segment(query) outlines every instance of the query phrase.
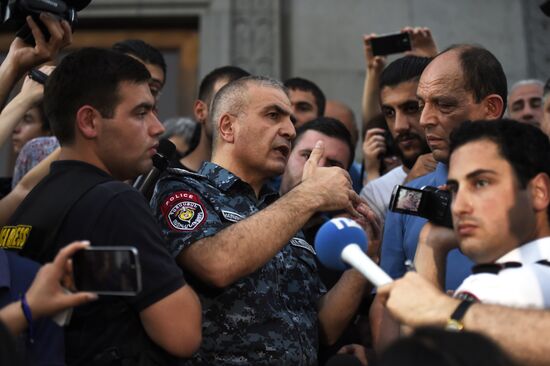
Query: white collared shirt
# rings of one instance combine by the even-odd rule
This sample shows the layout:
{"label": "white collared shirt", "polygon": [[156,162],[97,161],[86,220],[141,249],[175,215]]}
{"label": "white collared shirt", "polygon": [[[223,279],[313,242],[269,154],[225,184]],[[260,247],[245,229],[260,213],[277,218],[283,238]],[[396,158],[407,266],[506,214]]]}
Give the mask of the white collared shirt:
{"label": "white collared shirt", "polygon": [[479,273],[468,276],[455,292],[455,297],[466,294],[475,297],[481,302],[523,308],[550,308],[550,266],[535,262],[542,260],[550,260],[550,237],[544,237],[525,244],[509,252],[495,261],[500,264],[514,262],[522,263],[521,267],[503,269],[496,273]]}

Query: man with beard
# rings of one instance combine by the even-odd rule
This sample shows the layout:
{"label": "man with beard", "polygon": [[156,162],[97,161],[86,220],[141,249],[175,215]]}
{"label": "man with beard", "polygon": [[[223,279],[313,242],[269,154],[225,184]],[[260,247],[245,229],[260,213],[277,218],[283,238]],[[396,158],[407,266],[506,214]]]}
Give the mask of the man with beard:
{"label": "man with beard", "polygon": [[[388,207],[391,194],[394,186],[430,172],[434,170],[436,165],[425,139],[424,132],[420,125],[420,112],[418,99],[416,93],[419,77],[431,59],[427,58],[414,56],[407,56],[396,60],[387,66],[382,73],[380,79],[380,101],[383,114],[397,146],[403,165],[395,168],[381,177],[369,182],[361,191],[361,195],[380,219],[384,220]],[[383,134],[372,137],[378,139],[377,143],[386,144]]]}

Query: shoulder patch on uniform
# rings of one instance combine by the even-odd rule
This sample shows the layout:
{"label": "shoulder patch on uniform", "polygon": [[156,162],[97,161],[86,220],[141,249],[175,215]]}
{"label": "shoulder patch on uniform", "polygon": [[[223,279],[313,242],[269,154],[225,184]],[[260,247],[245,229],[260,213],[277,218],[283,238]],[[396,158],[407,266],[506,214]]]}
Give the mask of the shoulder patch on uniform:
{"label": "shoulder patch on uniform", "polygon": [[232,211],[222,210],[221,210],[223,217],[227,220],[233,222],[237,222],[243,220],[245,217],[242,215]]}
{"label": "shoulder patch on uniform", "polygon": [[297,237],[295,237],[290,240],[291,245],[302,248],[310,252],[314,255],[316,255],[315,249],[305,240]]}
{"label": "shoulder patch on uniform", "polygon": [[206,221],[207,213],[198,195],[192,192],[186,191],[179,191],[170,194],[168,197],[163,200],[161,207],[161,211],[166,221],[170,228],[177,231],[190,232],[197,229]]}

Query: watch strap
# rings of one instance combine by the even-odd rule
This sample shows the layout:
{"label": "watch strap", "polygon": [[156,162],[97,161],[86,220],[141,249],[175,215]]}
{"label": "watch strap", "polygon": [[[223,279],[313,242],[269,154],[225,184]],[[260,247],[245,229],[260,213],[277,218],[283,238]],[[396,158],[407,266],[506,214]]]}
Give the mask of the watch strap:
{"label": "watch strap", "polygon": [[445,329],[455,331],[461,331],[464,329],[464,325],[462,321],[463,318],[469,308],[474,302],[470,300],[462,300],[460,303],[451,315],[447,322]]}

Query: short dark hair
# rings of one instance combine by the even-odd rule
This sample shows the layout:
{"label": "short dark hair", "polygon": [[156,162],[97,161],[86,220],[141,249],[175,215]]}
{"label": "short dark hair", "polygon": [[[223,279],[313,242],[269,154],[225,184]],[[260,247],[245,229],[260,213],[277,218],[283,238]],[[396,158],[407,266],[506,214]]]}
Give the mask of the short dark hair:
{"label": "short dark hair", "polygon": [[381,90],[385,87],[394,87],[404,82],[413,81],[418,81],[422,73],[431,60],[431,58],[414,56],[411,55],[402,57],[390,63],[382,72],[380,76],[379,89]]}
{"label": "short dark hair", "polygon": [[88,104],[97,109],[106,118],[112,117],[116,108],[120,101],[118,93],[119,84],[124,81],[136,83],[148,83],[150,75],[144,65],[132,57],[111,50],[95,48],[84,48],[66,56],[54,70],[47,80],[44,92],[44,109],[54,134],[58,139],[61,145],[73,143],[75,135],[75,119],[77,111],[84,105]]}
{"label": "short dark hair", "polygon": [[502,117],[506,108],[507,98],[507,79],[501,64],[495,56],[488,50],[480,46],[463,44],[459,44],[450,47],[441,53],[457,50],[459,53],[459,58],[464,78],[464,86],[465,90],[472,92],[476,103],[480,102],[489,95],[496,94],[502,98],[504,105],[501,116]]}
{"label": "short dark hair", "polygon": [[[546,173],[550,178],[550,140],[540,129],[531,125],[508,119],[503,119],[492,121],[468,121],[462,124],[450,134],[450,154],[460,147],[468,143],[481,140],[488,140],[496,144],[500,155],[511,165],[514,172],[522,189],[526,188],[530,180],[540,173]],[[550,205],[548,211],[550,221]]]}
{"label": "short dark hair", "polygon": [[239,67],[229,65],[217,68],[208,73],[202,80],[199,87],[198,99],[204,102],[208,105],[210,105],[213,97],[213,93],[215,84],[220,80],[226,80],[228,83],[241,78],[245,77],[250,76],[250,73],[246,71]]}
{"label": "short dark hair", "polygon": [[355,150],[351,141],[351,136],[348,130],[342,122],[337,119],[329,117],[318,117],[318,118],[311,120],[297,128],[296,132],[296,136],[292,146],[296,146],[303,134],[309,130],[313,130],[345,142],[349,149],[350,156],[347,168],[349,168],[354,160],[354,150]]}
{"label": "short dark hair", "polygon": [[285,87],[290,90],[294,89],[312,93],[315,99],[318,111],[318,118],[324,115],[326,103],[326,98],[324,94],[320,88],[316,84],[309,80],[303,78],[296,77],[288,79],[284,82]]}
{"label": "short dark hair", "polygon": [[166,62],[163,55],[158,49],[147,43],[141,40],[129,39],[130,40],[125,40],[115,43],[112,47],[113,50],[136,57],[145,63],[156,65],[161,67],[166,78],[167,67]]}

